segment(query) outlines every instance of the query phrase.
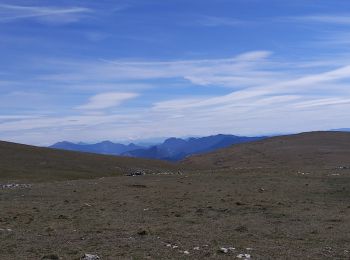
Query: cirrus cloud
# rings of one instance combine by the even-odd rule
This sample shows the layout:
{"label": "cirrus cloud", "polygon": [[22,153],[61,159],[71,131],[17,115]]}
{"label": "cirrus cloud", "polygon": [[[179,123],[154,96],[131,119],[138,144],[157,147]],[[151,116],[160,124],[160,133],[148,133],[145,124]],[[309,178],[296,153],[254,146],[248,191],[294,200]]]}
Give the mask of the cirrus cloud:
{"label": "cirrus cloud", "polygon": [[82,16],[93,11],[93,10],[88,8],[82,7],[62,7],[40,6],[25,6],[5,4],[0,4],[0,22],[11,22],[22,19],[35,19],[43,22],[59,24],[69,23],[78,21]]}
{"label": "cirrus cloud", "polygon": [[89,102],[86,104],[77,107],[78,109],[85,110],[98,110],[105,109],[118,106],[125,101],[137,97],[138,95],[137,93],[107,92],[109,93],[104,93],[98,94],[90,98]]}

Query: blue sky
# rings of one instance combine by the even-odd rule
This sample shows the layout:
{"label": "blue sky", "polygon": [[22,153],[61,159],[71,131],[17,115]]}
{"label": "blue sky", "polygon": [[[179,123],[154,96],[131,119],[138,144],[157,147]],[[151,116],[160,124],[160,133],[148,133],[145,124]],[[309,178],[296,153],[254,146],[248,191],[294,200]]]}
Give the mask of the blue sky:
{"label": "blue sky", "polygon": [[102,0],[96,1],[0,0],[0,139],[30,144],[47,145],[61,140],[94,142],[103,140],[128,141],[164,136],[194,136],[222,133],[253,135],[320,130],[349,127],[350,93],[350,2],[343,0],[295,0],[291,1],[271,0],[168,0]]}

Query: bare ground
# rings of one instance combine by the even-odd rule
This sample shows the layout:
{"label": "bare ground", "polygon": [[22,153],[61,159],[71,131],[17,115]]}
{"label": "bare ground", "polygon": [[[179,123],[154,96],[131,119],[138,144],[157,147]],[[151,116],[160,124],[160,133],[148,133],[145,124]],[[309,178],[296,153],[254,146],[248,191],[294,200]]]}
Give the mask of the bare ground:
{"label": "bare ground", "polygon": [[[350,259],[350,169],[310,169],[306,172],[281,168],[249,169],[193,172],[186,175],[151,175],[133,177],[121,176],[99,179],[35,183],[29,188],[0,189],[0,259],[51,259],[78,259],[85,253],[95,254],[105,259],[235,259],[240,254],[249,254],[252,259]],[[225,253],[220,252],[221,247],[236,248]]]}

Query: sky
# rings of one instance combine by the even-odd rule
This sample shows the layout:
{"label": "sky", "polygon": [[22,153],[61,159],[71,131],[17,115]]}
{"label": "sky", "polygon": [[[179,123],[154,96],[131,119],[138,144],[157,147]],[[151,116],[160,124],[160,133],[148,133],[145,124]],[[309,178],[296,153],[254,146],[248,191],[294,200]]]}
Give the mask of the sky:
{"label": "sky", "polygon": [[204,136],[220,133],[252,136],[279,133],[289,133],[350,127],[350,2],[346,0],[172,0],[101,0],[97,1],[77,0],[0,0],[0,140],[45,146],[63,140],[78,142],[96,142],[104,140],[121,141],[132,141],[160,137]]}

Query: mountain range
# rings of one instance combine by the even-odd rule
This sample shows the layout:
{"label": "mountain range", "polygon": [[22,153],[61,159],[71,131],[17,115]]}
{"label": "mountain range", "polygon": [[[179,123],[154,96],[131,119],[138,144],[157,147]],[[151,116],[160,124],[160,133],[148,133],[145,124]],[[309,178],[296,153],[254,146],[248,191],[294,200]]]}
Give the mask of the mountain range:
{"label": "mountain range", "polygon": [[179,138],[170,138],[166,140],[161,144],[146,148],[134,150],[124,153],[123,155],[132,157],[176,161],[180,160],[188,156],[196,154],[201,154],[213,151],[220,148],[224,148],[236,144],[243,143],[260,140],[265,137],[244,137],[232,135],[226,135],[220,134],[206,137],[196,138],[183,139]]}
{"label": "mountain range", "polygon": [[128,145],[121,144],[117,143],[114,143],[110,141],[104,141],[99,143],[93,144],[88,144],[80,142],[81,143],[75,143],[64,141],[63,142],[59,142],[49,147],[52,148],[66,150],[92,153],[110,155],[120,155],[126,152],[134,150],[144,148],[141,146],[139,146],[132,143]]}
{"label": "mountain range", "polygon": [[180,139],[182,138],[168,138],[162,143],[148,147],[132,144],[127,145],[115,143],[108,141],[94,144],[74,143],[64,141],[55,144],[49,147],[51,148],[84,152],[113,155],[120,155],[130,157],[176,161],[183,159],[188,156],[196,154],[200,154],[215,151],[216,149],[228,147],[232,145],[237,144],[260,140],[266,137],[249,137],[219,134],[211,136],[196,138]]}

